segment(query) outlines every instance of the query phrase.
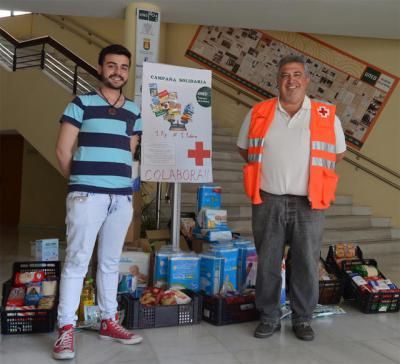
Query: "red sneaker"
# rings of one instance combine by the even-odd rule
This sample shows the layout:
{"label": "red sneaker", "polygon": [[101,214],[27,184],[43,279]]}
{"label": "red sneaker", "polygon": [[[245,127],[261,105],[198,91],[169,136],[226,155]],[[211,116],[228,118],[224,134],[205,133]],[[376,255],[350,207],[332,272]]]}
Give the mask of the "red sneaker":
{"label": "red sneaker", "polygon": [[127,330],[121,326],[118,322],[111,319],[103,320],[101,322],[100,334],[100,338],[108,340],[113,340],[123,344],[136,344],[140,343],[143,339],[142,337]]}
{"label": "red sneaker", "polygon": [[74,331],[73,325],[66,325],[59,329],[59,334],[58,338],[55,343],[53,349],[53,359],[72,359],[75,357],[74,344],[74,334],[73,329]]}

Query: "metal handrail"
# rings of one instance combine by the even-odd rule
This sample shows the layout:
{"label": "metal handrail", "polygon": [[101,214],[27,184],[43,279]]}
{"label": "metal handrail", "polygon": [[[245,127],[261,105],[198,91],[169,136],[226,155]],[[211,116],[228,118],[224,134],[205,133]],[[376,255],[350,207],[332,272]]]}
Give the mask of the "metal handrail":
{"label": "metal handrail", "polygon": [[[3,40],[3,44],[0,43],[0,52],[3,60],[14,70],[32,67],[39,67],[50,74],[55,77],[71,90],[73,94],[90,91],[95,89],[96,82],[100,79],[96,69],[68,49],[59,42],[48,36],[40,37],[25,41],[19,41],[0,27],[0,36]],[[89,78],[93,77],[93,83],[88,82],[87,77],[81,77],[86,74]],[[19,54],[18,50],[27,49],[26,54]],[[72,61],[70,66],[65,61],[67,60]],[[41,46],[41,50],[37,50],[37,46]]]}
{"label": "metal handrail", "polygon": [[61,43],[57,41],[49,36],[39,37],[24,41],[20,41],[15,38],[10,34],[0,27],[0,35],[4,38],[10,43],[17,49],[25,48],[38,45],[48,45],[55,49],[90,74],[96,78],[100,79],[96,69],[88,63],[74,53],[68,49]]}
{"label": "metal handrail", "polygon": [[388,173],[398,178],[400,178],[400,173],[397,172],[383,165],[364,155],[353,149],[349,148],[348,147],[349,152],[353,153],[355,155],[359,158],[363,159],[377,167],[378,167]]}
{"label": "metal handrail", "polygon": [[[101,48],[105,47],[104,46],[115,43],[109,40],[102,36],[94,32],[82,25],[76,22],[71,19],[67,19],[63,16],[54,16],[46,14],[39,14],[47,19],[51,21],[84,39],[89,43],[90,43],[101,49]],[[98,39],[105,44],[102,44],[92,38],[93,37]],[[69,22],[72,26],[68,24]]]}
{"label": "metal handrail", "polygon": [[358,163],[346,157],[344,157],[343,160],[345,160],[347,162],[369,174],[372,175],[378,179],[389,185],[398,190],[400,190],[400,185],[397,184],[385,178],[366,167],[365,167]]}

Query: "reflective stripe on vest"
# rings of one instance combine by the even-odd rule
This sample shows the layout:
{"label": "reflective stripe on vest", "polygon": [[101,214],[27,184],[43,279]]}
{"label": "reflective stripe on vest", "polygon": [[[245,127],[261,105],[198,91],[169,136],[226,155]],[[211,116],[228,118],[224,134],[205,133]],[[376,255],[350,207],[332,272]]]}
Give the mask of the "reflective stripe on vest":
{"label": "reflective stripe on vest", "polygon": [[322,158],[312,157],[312,166],[317,166],[324,167],[330,169],[335,170],[335,162]]}
{"label": "reflective stripe on vest", "polygon": [[256,153],[257,154],[253,153],[252,154],[248,154],[248,162],[261,162],[262,158],[262,154]]}
{"label": "reflective stripe on vest", "polygon": [[264,144],[264,138],[249,138],[248,140],[249,144],[249,147],[262,147]]}
{"label": "reflective stripe on vest", "polygon": [[320,141],[313,141],[312,144],[312,149],[324,151],[332,153],[336,153],[336,146],[332,144]]}

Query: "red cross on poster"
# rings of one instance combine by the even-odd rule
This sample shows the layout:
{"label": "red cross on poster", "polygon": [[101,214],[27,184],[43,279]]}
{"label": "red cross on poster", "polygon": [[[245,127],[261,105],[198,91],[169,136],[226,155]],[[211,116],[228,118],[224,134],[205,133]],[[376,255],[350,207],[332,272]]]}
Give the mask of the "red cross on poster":
{"label": "red cross on poster", "polygon": [[211,139],[212,130],[211,113],[211,71],[145,62],[143,66],[142,111],[143,134],[142,141],[141,179],[145,181],[183,183],[203,183],[212,182]]}
{"label": "red cross on poster", "polygon": [[204,150],[203,147],[203,142],[196,142],[195,145],[195,149],[189,149],[188,152],[188,157],[190,158],[194,158],[195,160],[195,165],[198,166],[203,166],[203,160],[206,158],[211,158],[211,151],[209,150]]}

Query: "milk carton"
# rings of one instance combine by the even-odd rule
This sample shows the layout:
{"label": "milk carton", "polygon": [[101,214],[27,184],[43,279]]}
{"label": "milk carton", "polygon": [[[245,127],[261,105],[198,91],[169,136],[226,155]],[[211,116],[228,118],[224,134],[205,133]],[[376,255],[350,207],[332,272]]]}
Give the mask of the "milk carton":
{"label": "milk carton", "polygon": [[35,258],[40,261],[57,261],[59,258],[59,240],[57,239],[39,239],[41,240],[36,240],[35,245]]}

